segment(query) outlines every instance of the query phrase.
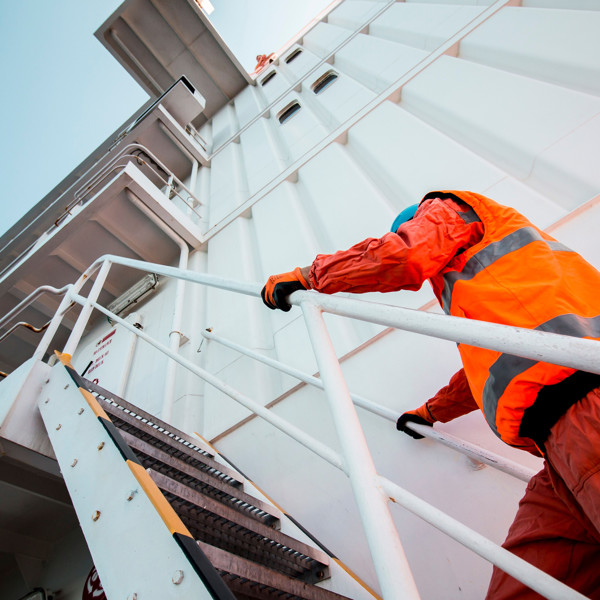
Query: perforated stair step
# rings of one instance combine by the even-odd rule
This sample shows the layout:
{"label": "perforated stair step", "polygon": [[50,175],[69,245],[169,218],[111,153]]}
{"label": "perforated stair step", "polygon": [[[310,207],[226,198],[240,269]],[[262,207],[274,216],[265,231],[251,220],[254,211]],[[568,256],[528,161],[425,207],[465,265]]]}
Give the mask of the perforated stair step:
{"label": "perforated stair step", "polygon": [[182,432],[120,398],[92,383],[86,381],[91,392],[102,402],[102,406],[118,429],[148,443],[178,459],[225,482],[238,487],[242,487],[243,479],[239,474],[214,460],[212,456],[197,446]]}
{"label": "perforated stair step", "polygon": [[344,600],[345,597],[325,589],[286,576],[274,570],[265,567],[259,568],[252,562],[205,543],[197,542],[204,553],[223,578],[225,582],[239,600],[253,599],[260,600],[274,599],[303,600]]}
{"label": "perforated stair step", "polygon": [[325,553],[245,516],[168,477],[149,469],[148,472],[195,538],[291,576],[309,582],[317,582],[328,576],[329,557]]}
{"label": "perforated stair step", "polygon": [[157,448],[146,442],[135,437],[129,433],[122,431],[121,435],[146,469],[150,469],[185,485],[270,527],[277,528],[282,515],[279,510],[264,502],[245,493],[238,487],[222,481]]}

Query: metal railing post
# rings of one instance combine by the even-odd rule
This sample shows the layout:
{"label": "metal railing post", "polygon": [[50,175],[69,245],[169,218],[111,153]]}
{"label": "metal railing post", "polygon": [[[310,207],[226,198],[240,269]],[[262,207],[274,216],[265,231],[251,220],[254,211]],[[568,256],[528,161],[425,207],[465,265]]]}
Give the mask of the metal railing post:
{"label": "metal railing post", "polygon": [[416,599],[420,597],[389,509],[388,498],[381,488],[376,470],[329,335],[320,309],[313,305],[302,302],[301,307],[329,402],[334,424],[338,435],[346,468],[358,507],[384,599]]}
{"label": "metal railing post", "polygon": [[112,264],[109,260],[105,260],[100,267],[93,285],[88,295],[86,303],[83,306],[79,316],[63,349],[63,353],[72,356],[83,334],[93,309],[93,303],[96,302],[105,282]]}
{"label": "metal railing post", "polygon": [[41,361],[44,357],[50,344],[62,322],[64,315],[67,311],[71,303],[69,292],[62,299],[60,304],[43,336],[38,345],[32,357],[37,361]]}
{"label": "metal railing post", "polygon": [[71,301],[71,294],[77,294],[90,277],[99,269],[102,263],[100,261],[96,261],[83,273],[74,284],[70,285],[68,291],[63,298],[56,312],[44,334],[33,355],[36,360],[42,360],[46,353],[50,344],[62,322],[64,316],[69,308]]}

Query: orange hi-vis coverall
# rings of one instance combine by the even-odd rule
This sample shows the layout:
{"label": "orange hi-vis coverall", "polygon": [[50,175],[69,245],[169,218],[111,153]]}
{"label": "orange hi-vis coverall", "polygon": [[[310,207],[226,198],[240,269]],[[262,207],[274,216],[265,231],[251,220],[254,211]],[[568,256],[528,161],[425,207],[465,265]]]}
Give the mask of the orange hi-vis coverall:
{"label": "orange hi-vis coverall", "polygon": [[[309,270],[310,287],[324,293],[417,290],[427,278],[446,314],[595,339],[600,338],[600,273],[577,254],[534,226],[518,212],[472,192],[433,192],[425,196],[414,218],[381,238],[369,238],[347,250],[330,255],[318,255]],[[464,368],[425,405],[432,420],[445,422],[480,407],[493,432],[507,443],[546,458],[544,468],[530,482],[504,546],[584,594],[600,600],[600,376],[475,347],[458,344]],[[537,599],[542,597],[495,568],[487,599]]]}

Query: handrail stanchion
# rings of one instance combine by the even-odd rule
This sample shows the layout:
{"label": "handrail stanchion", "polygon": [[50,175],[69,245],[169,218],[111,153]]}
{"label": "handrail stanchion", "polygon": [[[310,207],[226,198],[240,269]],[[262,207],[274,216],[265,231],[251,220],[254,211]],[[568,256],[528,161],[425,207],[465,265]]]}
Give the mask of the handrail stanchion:
{"label": "handrail stanchion", "polygon": [[72,356],[82,336],[91,314],[94,307],[93,305],[97,300],[106,280],[112,264],[109,260],[104,260],[97,274],[93,285],[89,293],[86,303],[84,304],[79,316],[63,349],[63,353]]}
{"label": "handrail stanchion", "polygon": [[49,326],[46,330],[33,355],[34,359],[39,361],[43,360],[48,348],[60,326],[64,316],[68,310],[71,303],[71,294],[77,294],[92,275],[100,268],[102,261],[96,261],[82,273],[76,282],[69,286],[68,292],[63,298],[56,312],[53,317]]}
{"label": "handrail stanchion", "polygon": [[50,344],[62,322],[63,318],[71,304],[70,295],[67,293],[62,299],[60,304],[43,336],[38,345],[32,357],[37,361],[42,361],[47,351]]}
{"label": "handrail stanchion", "polygon": [[388,499],[381,489],[371,455],[347,387],[320,309],[312,304],[302,303],[301,307],[329,402],[334,424],[338,435],[347,472],[359,510],[383,596],[387,600],[395,598],[416,599],[420,597],[389,509]]}

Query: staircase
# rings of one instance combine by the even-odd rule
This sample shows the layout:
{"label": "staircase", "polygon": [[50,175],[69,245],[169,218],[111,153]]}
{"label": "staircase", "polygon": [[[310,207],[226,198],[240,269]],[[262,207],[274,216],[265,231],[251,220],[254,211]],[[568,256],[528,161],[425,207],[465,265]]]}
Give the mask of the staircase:
{"label": "staircase", "polygon": [[[159,542],[140,542],[140,549],[123,530],[118,537],[111,532],[101,540],[94,531],[98,523],[121,518],[115,511],[129,512],[129,506],[139,493],[139,486],[131,491],[123,503],[123,494],[111,491],[115,483],[122,489],[130,489],[130,482],[120,485],[119,480],[127,478],[126,472],[113,467],[114,481],[107,481],[101,472],[80,473],[80,480],[75,477],[79,461],[91,467],[91,458],[73,458],[76,443],[82,443],[96,457],[111,449],[122,466],[124,458],[146,494],[209,592],[200,597],[250,599],[333,600],[345,597],[314,584],[329,579],[329,555],[280,531],[283,515],[276,507],[246,493],[243,488],[245,479],[240,473],[223,465],[180,431],[76,374],[70,365],[66,364],[66,372],[79,388],[72,398],[83,399],[91,410],[73,405],[68,395],[75,392],[64,377],[56,384],[56,369],[64,370],[59,364],[54,368],[47,394],[41,395],[40,408],[75,508],[108,598],[145,597],[198,598],[178,585],[190,569],[165,566],[165,576],[151,569],[137,578],[155,578],[163,582],[169,577],[168,596],[152,584],[153,596],[131,595],[124,574],[116,574],[122,561],[118,558],[119,547],[126,543],[130,546],[126,556],[140,556],[147,551],[158,552],[157,564],[161,564]],[[98,496],[121,496],[121,501],[92,511],[91,526],[89,511],[95,500],[90,492],[96,482]],[[69,439],[68,427],[74,427],[84,440]],[[153,529],[152,523],[140,522],[131,529]],[[109,438],[114,444],[98,443],[99,435]],[[87,412],[90,429],[80,426]],[[63,393],[57,399],[55,391],[61,388]],[[174,554],[166,546],[164,556]],[[66,411],[61,416],[53,410]],[[114,543],[107,548],[107,539]]]}

